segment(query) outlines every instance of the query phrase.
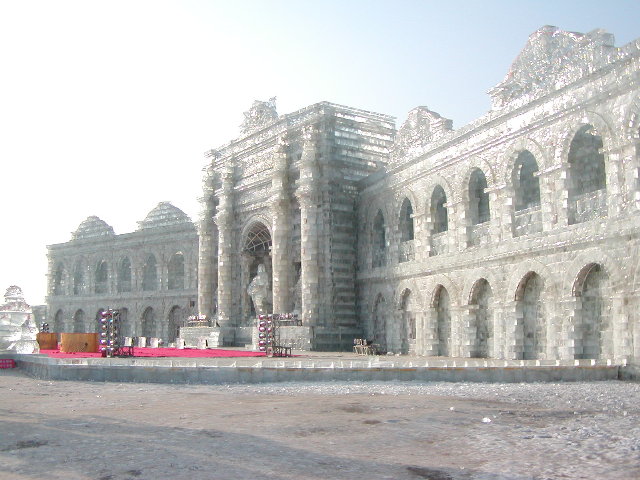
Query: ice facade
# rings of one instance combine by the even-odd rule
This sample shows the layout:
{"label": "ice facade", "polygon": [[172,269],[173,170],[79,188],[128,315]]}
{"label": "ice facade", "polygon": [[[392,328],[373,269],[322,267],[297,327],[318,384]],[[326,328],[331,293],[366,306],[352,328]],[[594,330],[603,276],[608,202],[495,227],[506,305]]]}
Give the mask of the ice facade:
{"label": "ice facade", "polygon": [[[639,233],[640,101],[640,41],[616,49],[612,36],[599,30],[583,35],[546,27],[534,33],[502,83],[490,91],[494,107],[484,117],[459,130],[449,131],[425,145],[423,134],[415,139],[417,154],[393,155],[383,174],[362,180],[358,200],[358,314],[365,334],[392,352],[514,359],[628,358],[640,355],[640,328],[638,286],[640,279]],[[413,238],[403,235],[411,221]],[[405,214],[408,203],[413,214],[409,217]]]}
{"label": "ice facade", "polygon": [[138,225],[136,232],[116,235],[112,227],[98,217],[92,216],[81,223],[69,242],[48,246],[48,263],[47,321],[51,332],[97,332],[99,313],[108,308],[120,310],[123,335],[163,338],[167,342],[174,342],[177,329],[189,315],[196,313],[197,289],[198,237],[196,227],[184,212],[167,202],[160,202]]}
{"label": "ice facade", "polygon": [[[356,310],[356,211],[359,181],[379,169],[385,164],[394,136],[394,123],[391,117],[348,107],[323,102],[280,117],[271,108],[269,116],[245,112],[246,119],[262,119],[263,123],[254,122],[239,138],[206,154],[210,162],[205,174],[200,233],[199,290],[199,313],[216,318],[224,333],[225,341],[249,345],[257,311],[251,295],[259,272],[265,272],[270,293],[269,299],[261,297],[275,313],[299,312],[303,326],[287,328],[289,337],[298,348],[334,349],[348,346],[361,331]],[[265,108],[260,101],[251,108]]]}
{"label": "ice facade", "polygon": [[[299,348],[326,350],[350,348],[354,338],[368,338],[390,353],[516,359],[631,359],[640,357],[640,241],[640,39],[616,48],[612,35],[598,29],[584,35],[547,26],[533,33],[502,82],[489,91],[493,106],[484,116],[456,131],[448,119],[424,106],[415,108],[396,132],[394,117],[322,101],[287,115],[278,115],[274,99],[255,102],[245,114],[239,137],[206,153],[197,253],[184,254],[185,282],[194,294],[197,267],[197,313],[218,321],[226,343],[249,345],[258,305],[277,313],[298,312],[302,325],[286,327],[286,338]],[[94,293],[100,283],[115,295],[119,257],[108,257],[104,270],[91,249],[78,249],[82,242],[111,242],[120,237],[96,220],[68,244],[50,247],[50,302],[62,290],[71,301]],[[169,258],[155,253],[155,265],[141,246],[132,244],[127,256],[139,297],[170,282],[156,271],[169,272]],[[74,253],[58,272],[53,252],[67,248]],[[70,324],[77,307],[62,303],[57,307]],[[135,326],[144,323],[144,300],[135,306]],[[252,301],[253,284],[269,290]],[[91,313],[103,306],[96,296]]]}

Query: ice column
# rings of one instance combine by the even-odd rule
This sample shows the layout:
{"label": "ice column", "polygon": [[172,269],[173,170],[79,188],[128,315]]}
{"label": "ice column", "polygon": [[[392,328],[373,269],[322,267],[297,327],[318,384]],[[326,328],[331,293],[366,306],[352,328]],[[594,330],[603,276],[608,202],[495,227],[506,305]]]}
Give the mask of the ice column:
{"label": "ice column", "polygon": [[304,325],[311,326],[317,323],[319,314],[318,291],[318,280],[319,276],[318,261],[319,252],[318,239],[318,205],[319,201],[318,196],[319,171],[316,156],[317,133],[311,127],[304,131],[304,140],[300,170],[300,185],[296,193],[300,205],[301,217],[301,276],[302,298],[302,320]]}
{"label": "ice column", "polygon": [[283,313],[292,310],[291,293],[291,275],[292,265],[289,253],[289,241],[291,233],[290,211],[291,207],[288,190],[287,173],[287,144],[281,139],[275,156],[272,183],[271,209],[273,222],[272,229],[272,264],[273,278],[272,283],[273,305],[273,312]]}
{"label": "ice column", "polygon": [[214,290],[216,281],[217,271],[215,249],[214,226],[213,218],[214,214],[214,209],[212,199],[204,198],[205,206],[201,220],[199,236],[199,250],[198,273],[199,282],[198,287],[198,313],[211,319],[214,312]]}
{"label": "ice column", "polygon": [[219,196],[220,201],[219,208],[216,217],[218,228],[218,321],[221,326],[232,326],[231,316],[233,287],[232,282],[232,251],[234,247],[233,242],[233,165],[227,165],[222,176],[222,185]]}

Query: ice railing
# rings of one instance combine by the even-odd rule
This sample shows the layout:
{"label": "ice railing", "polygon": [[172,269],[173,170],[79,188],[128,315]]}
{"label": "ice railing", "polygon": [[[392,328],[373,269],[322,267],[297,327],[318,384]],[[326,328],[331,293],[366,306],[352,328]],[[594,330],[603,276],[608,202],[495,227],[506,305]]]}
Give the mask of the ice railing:
{"label": "ice railing", "polygon": [[574,197],[573,201],[568,204],[568,214],[569,224],[581,223],[598,218],[607,217],[606,189],[602,189],[587,193]]}
{"label": "ice railing", "polygon": [[415,259],[414,242],[413,240],[409,240],[400,243],[399,248],[399,263],[411,261]]}
{"label": "ice railing", "polygon": [[471,246],[475,246],[484,245],[489,242],[489,222],[485,222],[471,227],[470,226],[469,242]]}
{"label": "ice railing", "polygon": [[515,237],[527,235],[534,233],[541,232],[542,230],[542,217],[540,204],[532,207],[514,212],[514,218],[513,233]]}
{"label": "ice railing", "polygon": [[448,232],[439,232],[441,233],[432,234],[431,239],[431,243],[430,256],[442,255],[448,253]]}

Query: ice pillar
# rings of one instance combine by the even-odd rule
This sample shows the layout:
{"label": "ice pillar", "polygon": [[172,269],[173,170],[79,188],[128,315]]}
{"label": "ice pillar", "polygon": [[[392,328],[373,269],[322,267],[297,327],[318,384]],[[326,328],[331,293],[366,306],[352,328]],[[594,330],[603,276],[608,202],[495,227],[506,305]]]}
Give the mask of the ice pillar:
{"label": "ice pillar", "polygon": [[291,205],[288,192],[287,171],[287,144],[281,139],[274,161],[274,167],[272,181],[272,194],[270,207],[272,212],[272,267],[273,275],[272,279],[273,313],[286,313],[292,309],[291,294],[291,287],[292,264],[290,256],[291,216]]}
{"label": "ice pillar", "polygon": [[300,185],[296,193],[300,205],[301,217],[301,279],[302,301],[302,321],[305,326],[317,325],[319,313],[319,251],[318,238],[319,232],[318,217],[319,173],[316,149],[317,136],[316,131],[310,128],[305,130],[300,170]]}
{"label": "ice pillar", "polygon": [[218,227],[218,320],[220,326],[233,326],[232,317],[233,296],[232,287],[232,251],[234,247],[233,242],[233,165],[228,165],[225,169],[222,179],[222,185],[219,197],[220,201],[216,219]]}

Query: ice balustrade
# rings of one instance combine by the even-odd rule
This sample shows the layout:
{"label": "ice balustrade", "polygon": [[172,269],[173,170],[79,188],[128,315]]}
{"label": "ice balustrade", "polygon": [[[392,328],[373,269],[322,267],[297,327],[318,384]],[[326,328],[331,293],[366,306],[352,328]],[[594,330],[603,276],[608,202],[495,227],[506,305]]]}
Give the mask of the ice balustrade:
{"label": "ice balustrade", "polygon": [[489,221],[480,224],[474,225],[470,228],[469,238],[469,242],[470,246],[477,246],[484,245],[489,243]]}
{"label": "ice balustrade", "polygon": [[431,241],[430,256],[442,255],[448,253],[448,233],[449,232],[445,231],[431,235]]}
{"label": "ice balustrade", "polygon": [[414,240],[409,240],[400,243],[399,248],[399,263],[411,261],[415,259]]}
{"label": "ice balustrade", "polygon": [[575,197],[573,202],[570,202],[568,206],[568,214],[569,224],[573,224],[580,223],[607,216],[607,209],[606,188],[593,191]]}
{"label": "ice balustrade", "polygon": [[513,236],[516,237],[537,233],[542,231],[542,214],[540,204],[532,207],[524,209],[514,212]]}

